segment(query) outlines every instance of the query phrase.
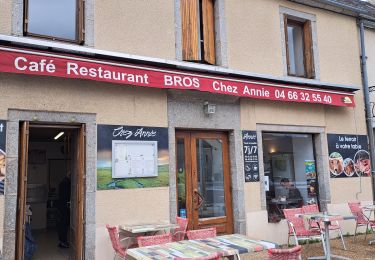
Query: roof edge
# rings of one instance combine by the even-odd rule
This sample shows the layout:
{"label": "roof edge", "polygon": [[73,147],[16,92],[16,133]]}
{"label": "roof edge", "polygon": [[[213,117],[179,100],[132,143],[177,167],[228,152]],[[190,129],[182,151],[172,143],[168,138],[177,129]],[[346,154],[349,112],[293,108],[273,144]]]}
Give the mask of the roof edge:
{"label": "roof edge", "polygon": [[317,0],[313,1],[309,0],[289,0],[289,1],[305,5],[312,7],[319,8],[350,16],[355,17],[361,17],[370,20],[375,21],[375,17],[373,13],[367,12],[369,11],[364,8],[359,7],[361,6],[352,6],[344,4],[334,0]]}

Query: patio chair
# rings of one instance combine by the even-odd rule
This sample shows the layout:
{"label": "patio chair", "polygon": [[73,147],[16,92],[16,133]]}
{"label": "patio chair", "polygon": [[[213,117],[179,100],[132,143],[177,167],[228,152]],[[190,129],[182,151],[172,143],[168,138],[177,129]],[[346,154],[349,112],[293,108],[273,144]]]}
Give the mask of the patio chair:
{"label": "patio chair", "polygon": [[277,248],[268,249],[268,260],[299,260],[301,259],[301,255],[302,247],[299,245],[292,248],[284,249],[275,249]]}
{"label": "patio chair", "polygon": [[179,228],[177,228],[173,231],[172,236],[172,240],[175,241],[180,241],[185,239],[186,232],[188,224],[188,219],[179,217],[176,217],[176,222],[179,226]]}
{"label": "patio chair", "polygon": [[375,221],[371,220],[364,214],[363,210],[360,206],[360,202],[348,202],[348,205],[350,209],[352,214],[357,217],[356,220],[355,237],[357,233],[357,228],[361,226],[366,226],[365,239],[366,240],[368,229],[369,225],[370,226],[370,230],[374,233],[375,225]]}
{"label": "patio chair", "polygon": [[[191,230],[187,231],[187,236],[189,240],[200,239],[205,239],[209,238],[216,237],[217,233],[216,227],[210,227],[210,228],[194,230]],[[202,258],[202,260],[209,259],[219,259],[220,255],[216,255],[216,257],[213,255],[207,257],[214,257],[212,258]],[[240,260],[241,259],[239,254],[236,254],[238,260]]]}
{"label": "patio chair", "polygon": [[[299,245],[298,241],[303,240],[308,242],[312,238],[316,238],[318,237],[323,241],[324,239],[323,235],[321,231],[316,229],[306,229],[303,218],[296,216],[298,214],[303,214],[302,208],[294,208],[290,209],[283,209],[283,212],[286,219],[287,220],[289,229],[288,234],[288,247],[289,245],[290,237],[293,236],[295,240],[295,242],[297,246]],[[324,250],[325,250],[325,246],[323,242],[323,245]]]}
{"label": "patio chair", "polygon": [[114,252],[114,258],[112,259],[116,259],[117,256],[122,257],[120,258],[125,259],[126,255],[126,251],[128,248],[131,242],[131,239],[133,238],[127,237],[126,237],[120,240],[119,237],[119,235],[116,227],[111,226],[107,224],[106,227],[107,228]]}
{"label": "patio chair", "polygon": [[187,231],[187,236],[189,240],[199,239],[203,239],[207,238],[216,237],[216,228],[214,227],[209,228],[196,230],[191,230]]}
{"label": "patio chair", "polygon": [[[338,231],[341,238],[342,243],[345,251],[346,249],[346,247],[341,227],[339,224],[338,220],[333,220],[330,222],[335,222],[335,224],[330,224],[329,226],[329,230],[334,230]],[[317,204],[310,204],[312,205],[307,205],[302,207],[303,214],[304,213],[319,213],[319,208]],[[315,221],[310,221],[309,224],[311,229],[318,229],[319,227],[323,229],[322,231],[324,230],[324,226],[323,223],[319,223],[319,226],[318,223]]]}
{"label": "patio chair", "polygon": [[139,247],[142,247],[156,245],[165,244],[171,242],[172,242],[172,237],[171,233],[167,233],[167,234],[156,235],[152,236],[141,236],[137,237],[137,240]]}

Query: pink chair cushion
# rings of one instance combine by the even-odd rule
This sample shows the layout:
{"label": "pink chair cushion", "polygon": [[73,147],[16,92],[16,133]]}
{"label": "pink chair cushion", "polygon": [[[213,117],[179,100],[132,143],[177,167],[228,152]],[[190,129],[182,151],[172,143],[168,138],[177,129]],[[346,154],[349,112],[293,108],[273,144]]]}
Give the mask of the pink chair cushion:
{"label": "pink chair cushion", "polygon": [[163,244],[167,243],[172,242],[172,236],[169,232],[168,234],[157,235],[151,236],[141,236],[137,237],[137,241],[139,246],[140,247]]}
{"label": "pink chair cushion", "polygon": [[191,230],[187,231],[188,240],[189,239],[191,240],[196,239],[203,239],[212,237],[216,237],[216,228],[214,227],[209,228],[196,230]]}
{"label": "pink chair cushion", "polygon": [[[319,212],[319,208],[317,204],[312,204],[310,205],[306,205],[302,207],[303,214],[304,213],[317,213]],[[310,220],[312,221],[309,221],[310,228],[314,229],[318,229],[319,227],[318,223],[316,221]]]}
{"label": "pink chair cushion", "polygon": [[188,224],[188,219],[179,217],[176,217],[176,222],[179,226],[179,228],[176,228],[173,232],[173,241],[179,241],[184,239],[185,237]]}
{"label": "pink chair cushion", "polygon": [[119,254],[123,257],[127,256],[126,255],[126,251],[121,247],[118,234],[117,229],[116,227],[113,227],[107,224],[106,227],[108,231],[112,245],[113,249]]}
{"label": "pink chair cushion", "polygon": [[186,218],[176,217],[176,221],[179,226],[179,231],[186,231],[187,229],[188,223],[188,219]]}
{"label": "pink chair cushion", "polygon": [[309,205],[306,205],[302,207],[303,213],[317,213],[319,212],[319,208],[317,204],[313,204]]}
{"label": "pink chair cushion", "polygon": [[268,249],[268,259],[271,260],[298,260],[301,255],[302,248],[300,245],[289,249]]}
{"label": "pink chair cushion", "polygon": [[321,234],[319,230],[310,230],[302,229],[300,230],[296,229],[296,235],[299,236],[303,236],[301,237],[308,236],[314,236],[319,235]]}
{"label": "pink chair cushion", "polygon": [[368,223],[368,220],[364,217],[362,209],[360,207],[360,202],[348,202],[348,205],[350,209],[352,214],[357,217],[357,224],[363,225]]}
{"label": "pink chair cushion", "polygon": [[[299,217],[296,217],[296,214],[303,214],[302,208],[293,208],[291,209],[283,209],[283,212],[286,219],[293,224],[296,230],[297,231],[301,230],[306,230],[303,219]],[[293,234],[293,231],[291,226],[289,224],[289,234]]]}

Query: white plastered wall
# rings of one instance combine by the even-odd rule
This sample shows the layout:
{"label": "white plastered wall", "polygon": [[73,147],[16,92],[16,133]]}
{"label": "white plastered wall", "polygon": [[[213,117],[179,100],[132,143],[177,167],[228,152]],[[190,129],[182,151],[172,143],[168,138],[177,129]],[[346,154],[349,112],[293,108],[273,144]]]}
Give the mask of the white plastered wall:
{"label": "white plastered wall", "polygon": [[[347,215],[351,215],[347,202],[360,200],[364,205],[372,205],[372,186],[370,177],[364,177],[362,178],[345,178],[331,179],[330,183],[331,189],[336,192],[331,193],[331,204],[328,205],[328,210],[340,214]],[[353,234],[355,229],[355,221],[351,220],[340,222],[343,229],[344,234],[348,233]],[[365,232],[365,228],[360,227],[362,228],[358,228],[358,232]]]}
{"label": "white plastered wall", "polygon": [[[319,55],[320,79],[325,82],[344,84],[361,87],[361,79],[358,40],[352,37],[358,35],[358,30],[355,19],[326,11],[312,8],[284,1],[269,1],[255,0],[250,4],[246,1],[239,1],[227,3],[226,8],[228,15],[227,19],[228,55],[228,61],[229,67],[254,72],[283,76],[282,47],[280,37],[280,27],[279,10],[281,6],[315,15],[317,23],[317,40]],[[323,127],[326,133],[357,134],[366,135],[366,129],[363,98],[363,93],[360,89],[355,95],[356,107],[353,109],[319,105],[241,99],[241,129],[246,130],[255,130],[257,124],[264,124]],[[245,199],[247,222],[247,234],[253,237],[267,239],[283,244],[287,242],[287,225],[284,219],[278,224],[268,223],[266,210],[262,210],[260,203],[260,183],[245,183]],[[353,178],[342,180],[330,180],[331,202],[327,206],[329,210],[344,214],[349,213],[346,200],[356,200],[356,193],[360,191],[359,178]],[[371,201],[372,195],[370,178],[362,178],[362,187],[363,193],[357,198],[365,203]],[[343,224],[345,233],[354,231],[353,224],[349,221]],[[346,197],[339,197],[343,190],[350,190]],[[237,30],[238,24],[246,24],[241,31]],[[238,37],[241,37],[241,41],[237,41]],[[333,29],[339,27],[340,31]],[[246,49],[246,54],[242,51]]]}
{"label": "white plastered wall", "polygon": [[359,57],[358,53],[359,49],[357,37],[358,33],[355,19],[350,17],[315,8],[310,7],[284,0],[240,0],[236,1],[226,1],[226,8],[228,59],[228,64],[229,68],[277,76],[284,76],[282,49],[284,48],[281,37],[280,8],[287,8],[302,13],[316,15],[317,36],[318,64],[320,71],[320,81],[340,84],[351,84],[353,81],[353,72],[355,75],[354,80],[357,86],[357,80],[360,75]]}
{"label": "white plastered wall", "polygon": [[160,0],[156,1],[142,0],[132,1],[134,0],[95,0],[95,48],[121,52],[152,57],[157,57],[167,59],[175,59],[174,3],[172,0]]}
{"label": "white plastered wall", "polygon": [[169,222],[169,187],[161,187],[159,188],[127,189],[115,190],[97,191],[96,202],[96,218],[97,222],[96,237],[97,244],[96,251],[96,259],[109,259],[113,254],[113,250],[108,237],[108,233],[105,227],[106,223],[115,226],[127,224],[133,224],[163,222]]}
{"label": "white plastered wall", "polygon": [[[6,119],[8,108],[16,109],[71,112],[96,113],[97,124],[131,125],[167,127],[167,111],[166,92],[162,90],[130,87],[122,85],[96,82],[92,81],[63,79],[48,77],[40,77],[0,73],[2,96],[0,104],[0,119]],[[169,187],[160,188],[152,188],[121,190],[104,190],[96,191],[96,205],[90,205],[96,208],[96,253],[97,259],[111,259],[113,252],[105,225],[108,224],[116,226],[131,223],[141,223],[160,220],[169,221]],[[4,196],[0,196],[0,238],[3,238]]]}

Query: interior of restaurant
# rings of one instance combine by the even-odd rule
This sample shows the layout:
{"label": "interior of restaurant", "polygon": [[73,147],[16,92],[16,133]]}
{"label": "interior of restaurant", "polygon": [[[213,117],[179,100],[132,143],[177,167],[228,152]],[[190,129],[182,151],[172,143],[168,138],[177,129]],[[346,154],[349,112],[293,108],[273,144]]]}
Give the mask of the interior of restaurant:
{"label": "interior of restaurant", "polygon": [[[223,185],[223,173],[222,175],[223,167],[221,143],[217,140],[197,140],[196,148],[197,176],[197,189],[199,192],[203,202],[199,208],[199,216],[202,218],[216,217],[225,215],[225,203]],[[178,213],[181,217],[181,210],[186,213],[186,181],[184,145],[183,141],[177,141],[178,153],[177,152],[178,194],[178,206],[179,210]]]}
{"label": "interior of restaurant", "polygon": [[65,129],[51,128],[30,128],[28,155],[27,189],[26,198],[26,220],[25,243],[25,256],[32,255],[32,259],[69,259],[70,210],[70,193],[71,189],[70,174],[70,151],[71,143],[69,130]]}
{"label": "interior of restaurant", "polygon": [[204,199],[202,206],[199,209],[199,216],[202,218],[216,217],[225,215],[225,203],[223,185],[223,175],[222,173],[223,169],[222,154],[221,143],[216,140],[197,140],[197,149],[198,187],[199,192],[201,193]]}
{"label": "interior of restaurant", "polygon": [[283,209],[288,208],[295,208],[304,205],[318,203],[318,186],[314,154],[313,137],[311,134],[279,133],[263,133],[263,154],[265,181],[266,199],[267,203],[268,219],[269,222],[278,222],[284,217],[283,213]]}

